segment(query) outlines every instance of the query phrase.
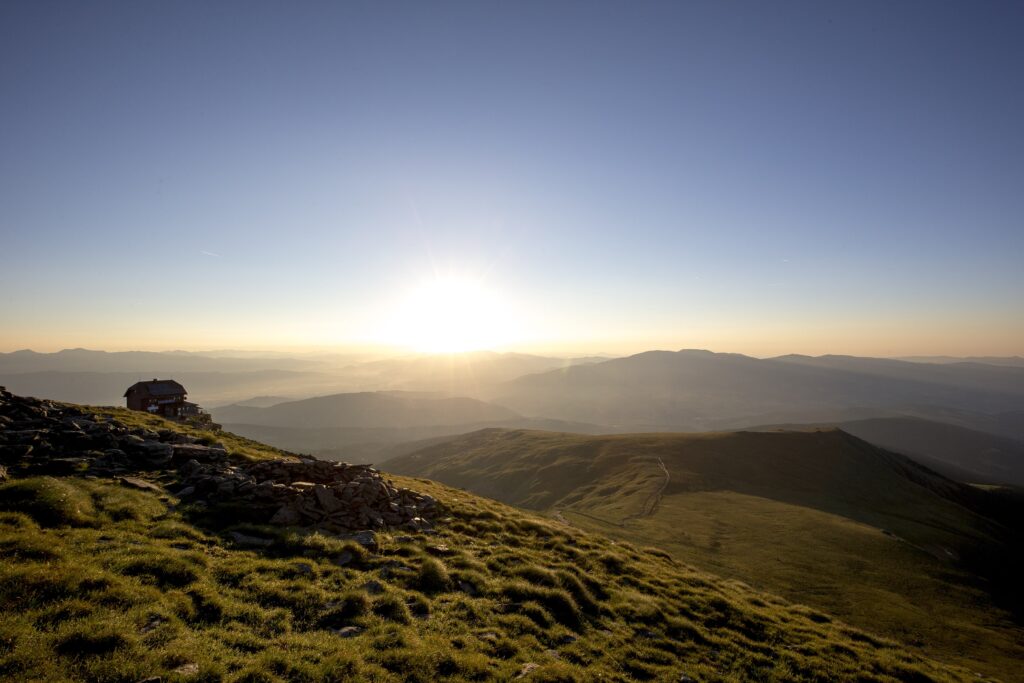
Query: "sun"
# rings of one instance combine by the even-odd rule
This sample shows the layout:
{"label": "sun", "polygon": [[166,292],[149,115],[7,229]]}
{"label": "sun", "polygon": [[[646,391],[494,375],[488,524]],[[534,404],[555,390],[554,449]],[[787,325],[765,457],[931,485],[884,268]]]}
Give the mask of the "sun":
{"label": "sun", "polygon": [[485,286],[482,281],[464,277],[436,277],[419,284],[410,291],[400,306],[388,333],[389,341],[425,353],[456,353],[501,347],[515,340],[518,332],[511,306],[499,295]]}

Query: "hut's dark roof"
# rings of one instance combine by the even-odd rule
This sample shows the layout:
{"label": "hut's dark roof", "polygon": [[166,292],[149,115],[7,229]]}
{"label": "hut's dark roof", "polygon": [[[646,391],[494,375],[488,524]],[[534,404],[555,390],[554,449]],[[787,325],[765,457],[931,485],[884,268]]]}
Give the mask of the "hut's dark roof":
{"label": "hut's dark roof", "polygon": [[172,380],[161,380],[155,379],[150,381],[141,381],[136,383],[127,389],[124,396],[127,397],[129,393],[137,392],[144,396],[150,396],[155,397],[181,395],[187,394],[185,389],[179,382]]}

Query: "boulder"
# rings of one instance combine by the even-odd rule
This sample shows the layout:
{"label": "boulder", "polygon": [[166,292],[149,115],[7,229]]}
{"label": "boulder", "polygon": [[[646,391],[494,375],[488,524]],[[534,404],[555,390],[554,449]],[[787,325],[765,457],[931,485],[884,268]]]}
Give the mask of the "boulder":
{"label": "boulder", "polygon": [[227,455],[226,450],[222,447],[218,448],[192,443],[174,443],[168,445],[172,451],[172,457],[175,462],[186,462],[191,460],[195,460],[199,462],[215,462],[225,459]]}
{"label": "boulder", "polygon": [[361,531],[353,535],[351,538],[361,545],[371,550],[375,551],[378,547],[378,542],[376,534],[372,531],[367,530],[365,531]]}
{"label": "boulder", "polygon": [[284,505],[271,517],[270,524],[284,526],[298,525],[301,521],[301,516],[297,510],[290,505]]}

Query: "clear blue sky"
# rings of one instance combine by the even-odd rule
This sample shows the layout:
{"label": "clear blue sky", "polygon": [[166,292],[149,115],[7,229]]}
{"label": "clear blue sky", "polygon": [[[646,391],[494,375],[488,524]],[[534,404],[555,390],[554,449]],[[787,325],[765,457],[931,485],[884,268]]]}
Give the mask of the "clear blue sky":
{"label": "clear blue sky", "polygon": [[8,2],[0,8],[0,350],[85,346],[109,348],[298,347],[405,341],[379,335],[414,290],[437,273],[479,282],[517,332],[496,345],[620,352],[655,347],[699,346],[752,353],[1024,353],[1024,4],[1017,2],[408,2]]}

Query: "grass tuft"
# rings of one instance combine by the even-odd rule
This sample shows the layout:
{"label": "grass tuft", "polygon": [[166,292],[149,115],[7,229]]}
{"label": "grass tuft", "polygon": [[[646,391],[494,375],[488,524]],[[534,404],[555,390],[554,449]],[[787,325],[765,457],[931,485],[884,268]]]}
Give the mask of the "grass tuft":
{"label": "grass tuft", "polygon": [[402,624],[409,624],[411,621],[411,614],[409,609],[404,600],[396,594],[391,593],[380,596],[373,601],[372,608],[373,613],[386,620]]}
{"label": "grass tuft", "polygon": [[66,480],[59,480],[52,477],[36,477],[8,482],[0,485],[0,510],[19,512],[26,514],[42,527],[51,528],[65,526],[80,527],[94,525],[98,522],[94,505],[89,495]]}
{"label": "grass tuft", "polygon": [[129,648],[133,645],[133,641],[124,634],[113,627],[91,623],[85,625],[75,626],[55,638],[54,648],[57,653],[72,658],[93,657],[111,654],[117,650]]}
{"label": "grass tuft", "polygon": [[434,558],[428,558],[423,561],[418,571],[414,581],[416,588],[425,593],[437,593],[446,591],[450,588],[451,580],[447,570],[442,562]]}

